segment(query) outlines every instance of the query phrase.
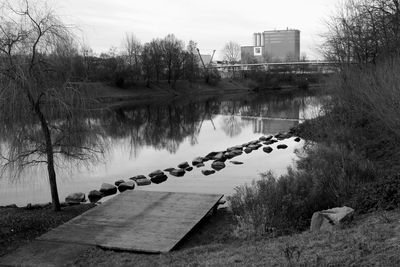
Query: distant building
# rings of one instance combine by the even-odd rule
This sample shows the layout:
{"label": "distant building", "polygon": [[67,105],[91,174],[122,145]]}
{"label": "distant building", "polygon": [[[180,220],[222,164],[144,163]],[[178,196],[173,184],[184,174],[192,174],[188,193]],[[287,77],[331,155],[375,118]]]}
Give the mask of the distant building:
{"label": "distant building", "polygon": [[253,46],[241,46],[241,57],[242,63],[251,63],[274,62],[282,62],[299,61],[300,57],[300,31],[298,30],[286,29],[288,30],[283,30],[265,31],[262,33],[253,33]]}

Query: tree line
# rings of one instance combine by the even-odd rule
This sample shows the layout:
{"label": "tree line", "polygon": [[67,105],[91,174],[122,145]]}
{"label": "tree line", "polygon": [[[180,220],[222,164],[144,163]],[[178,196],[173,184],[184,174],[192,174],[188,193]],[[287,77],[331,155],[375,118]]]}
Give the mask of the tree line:
{"label": "tree line", "polygon": [[148,87],[153,83],[158,83],[162,80],[166,80],[171,87],[175,86],[177,80],[182,79],[192,81],[202,78],[204,73],[204,69],[200,67],[199,53],[196,42],[191,40],[187,45],[173,34],[169,34],[163,38],[156,38],[148,42],[143,44],[132,34],[127,34],[124,39],[122,53],[117,53],[115,48],[111,48],[108,53],[102,53],[98,56],[95,56],[90,48],[86,47],[82,48],[80,53],[76,53],[73,59],[73,66],[72,79],[75,81],[91,81],[112,82],[117,86],[122,88],[144,82]]}

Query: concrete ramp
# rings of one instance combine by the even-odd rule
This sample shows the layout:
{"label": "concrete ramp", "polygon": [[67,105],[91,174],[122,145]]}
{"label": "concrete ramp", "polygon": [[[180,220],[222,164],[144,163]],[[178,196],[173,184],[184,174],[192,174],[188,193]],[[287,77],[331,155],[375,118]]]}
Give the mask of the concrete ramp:
{"label": "concrete ramp", "polygon": [[167,252],[174,248],[183,237],[216,205],[223,195],[161,192],[143,191],[126,191],[64,224],[39,237],[38,240],[42,241],[72,243],[83,245],[93,245],[108,249],[127,251],[158,253]]}

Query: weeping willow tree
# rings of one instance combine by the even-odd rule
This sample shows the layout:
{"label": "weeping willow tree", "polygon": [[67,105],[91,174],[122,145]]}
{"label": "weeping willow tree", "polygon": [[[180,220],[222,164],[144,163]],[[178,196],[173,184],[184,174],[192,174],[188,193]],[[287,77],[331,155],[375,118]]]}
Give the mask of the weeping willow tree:
{"label": "weeping willow tree", "polygon": [[0,28],[0,132],[2,139],[0,149],[0,163],[4,170],[12,170],[17,176],[26,166],[45,164],[47,168],[53,207],[56,211],[60,210],[60,204],[57,187],[56,170],[57,162],[62,159],[69,158],[80,160],[93,159],[103,151],[99,134],[96,130],[96,126],[90,115],[92,104],[87,97],[69,83],[69,78],[71,71],[71,58],[76,52],[73,35],[69,29],[44,2],[40,3],[26,0],[13,2],[1,1]]}

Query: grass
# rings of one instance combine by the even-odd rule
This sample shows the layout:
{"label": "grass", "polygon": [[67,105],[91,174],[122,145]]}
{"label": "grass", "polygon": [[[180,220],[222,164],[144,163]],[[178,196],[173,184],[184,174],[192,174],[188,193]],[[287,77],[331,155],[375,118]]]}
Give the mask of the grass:
{"label": "grass", "polygon": [[333,233],[312,233],[308,232],[275,238],[254,237],[246,239],[233,238],[222,240],[215,240],[206,244],[195,246],[183,247],[176,251],[167,254],[155,255],[105,251],[97,248],[93,248],[87,251],[77,259],[74,265],[79,266],[199,266],[373,266],[399,266],[400,262],[400,209],[385,213],[386,218],[390,218],[390,223],[381,219],[379,212],[358,217],[349,228],[338,230]]}
{"label": "grass", "polygon": [[85,205],[81,205],[64,207],[61,212],[54,212],[51,205],[41,208],[33,209],[29,210],[24,208],[0,208],[0,257],[14,250],[18,247],[23,245],[46,232],[55,227],[62,224],[95,206],[92,204]]}

